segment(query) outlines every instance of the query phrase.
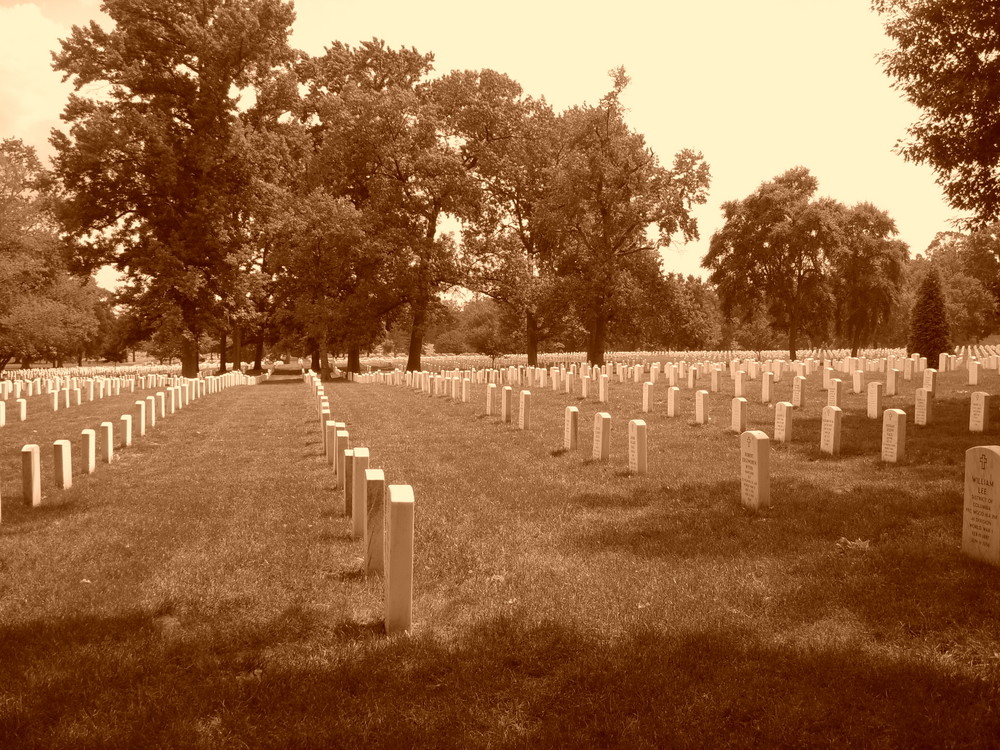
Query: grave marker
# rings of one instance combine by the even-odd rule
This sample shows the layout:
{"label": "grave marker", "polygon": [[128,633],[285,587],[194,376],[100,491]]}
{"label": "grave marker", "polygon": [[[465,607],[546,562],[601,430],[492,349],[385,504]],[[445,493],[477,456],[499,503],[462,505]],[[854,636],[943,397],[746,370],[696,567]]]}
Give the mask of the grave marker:
{"label": "grave marker", "polygon": [[644,382],[642,389],[642,410],[645,414],[651,411],[651,397],[653,385],[652,382]]}
{"label": "grave marker", "polygon": [[413,556],[414,500],[412,488],[408,485],[389,485],[387,489],[388,511],[384,515],[386,526],[384,533],[386,550],[384,554],[385,630],[388,635],[409,631],[412,621]]}
{"label": "grave marker", "polygon": [[740,438],[741,476],[741,501],[743,505],[755,511],[762,507],[770,507],[769,476],[769,438],[763,431],[753,430],[743,432]]}
{"label": "grave marker", "polygon": [[81,460],[85,473],[92,474],[96,469],[96,431],[92,429],[84,429],[81,433],[81,451],[82,453]]}
{"label": "grave marker", "polygon": [[504,386],[501,395],[501,421],[505,423],[512,423],[512,394],[513,390],[511,386]]}
{"label": "grave marker", "polygon": [[836,456],[840,454],[841,424],[842,412],[840,407],[828,405],[823,408],[822,415],[820,448],[821,452]]}
{"label": "grave marker", "polygon": [[678,402],[680,390],[678,386],[670,386],[667,390],[667,417],[676,417],[678,414]]}
{"label": "grave marker", "polygon": [[38,445],[30,444],[22,447],[22,495],[24,504],[36,507],[41,505],[40,449]]}
{"label": "grave marker", "polygon": [[747,400],[742,397],[734,397],[731,402],[731,431],[741,434],[746,431],[747,423]]}
{"label": "grave marker", "polygon": [[352,468],[351,472],[353,488],[350,499],[351,505],[348,510],[345,497],[345,508],[352,521],[352,538],[366,540],[367,536],[366,530],[368,510],[366,493],[367,487],[366,474],[370,461],[369,449],[365,447],[356,447],[353,452]]}
{"label": "grave marker", "polygon": [[983,392],[974,392],[971,396],[970,405],[969,432],[985,432],[989,430],[991,419],[991,397],[989,393]]}
{"label": "grave marker", "polygon": [[524,430],[530,429],[531,392],[528,390],[522,390],[520,394],[519,415],[519,429]]}
{"label": "grave marker", "polygon": [[832,378],[829,380],[828,393],[828,406],[840,407],[842,400],[842,393],[843,385],[842,380],[836,378]]}
{"label": "grave marker", "polygon": [[867,403],[867,416],[871,419],[878,419],[882,414],[882,406],[884,385],[880,382],[872,382],[868,384]]}
{"label": "grave marker", "polygon": [[644,420],[632,419],[629,423],[628,433],[629,445],[629,471],[633,474],[646,474],[648,469],[647,458],[647,426]]}
{"label": "grave marker", "polygon": [[797,375],[793,378],[792,389],[792,404],[794,408],[802,408],[804,405],[804,396],[806,377],[802,375]]}
{"label": "grave marker", "polygon": [[775,407],[775,425],[774,429],[775,441],[781,443],[790,443],[792,440],[792,419],[793,407],[790,402],[778,402]]}
{"label": "grave marker", "polygon": [[377,469],[368,469],[364,472],[366,487],[365,491],[367,514],[367,520],[366,524],[367,534],[364,559],[364,567],[366,575],[383,572],[384,541],[383,537],[384,527],[383,515],[384,511],[385,479],[383,470]]}
{"label": "grave marker", "polygon": [[565,410],[564,435],[564,442],[563,446],[565,450],[576,450],[578,446],[578,429],[579,411],[577,407],[573,406],[567,406]]}
{"label": "grave marker", "polygon": [[963,553],[977,560],[1000,566],[1000,497],[997,486],[1000,481],[1000,446],[977,446],[966,450],[962,545]]}
{"label": "grave marker", "polygon": [[132,415],[121,415],[120,420],[122,424],[122,447],[130,447],[132,444]]}
{"label": "grave marker", "polygon": [[881,461],[895,463],[902,461],[905,456],[906,432],[906,412],[900,409],[885,409],[883,416],[881,453]]}
{"label": "grave marker", "polygon": [[611,414],[604,412],[595,413],[594,424],[592,454],[592,459],[603,461],[608,459],[610,454],[610,440]]}
{"label": "grave marker", "polygon": [[113,424],[110,422],[102,422],[100,426],[101,432],[102,462],[109,464],[112,462],[114,453],[113,432]]}
{"label": "grave marker", "polygon": [[710,419],[708,408],[708,391],[702,390],[698,390],[695,395],[695,423],[705,425],[709,423]]}
{"label": "grave marker", "polygon": [[933,420],[933,393],[922,387],[915,390],[915,424],[922,426],[930,425]]}
{"label": "grave marker", "polygon": [[59,489],[69,489],[72,485],[72,447],[70,441],[65,439],[60,439],[53,442],[54,474],[54,478],[55,486]]}

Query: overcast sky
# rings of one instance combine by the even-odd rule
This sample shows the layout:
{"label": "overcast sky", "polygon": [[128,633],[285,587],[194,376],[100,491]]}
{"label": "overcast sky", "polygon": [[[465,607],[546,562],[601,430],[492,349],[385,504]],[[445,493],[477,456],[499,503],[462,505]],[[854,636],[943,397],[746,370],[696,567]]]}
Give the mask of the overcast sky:
{"label": "overcast sky", "polygon": [[[890,45],[868,0],[621,0],[617,2],[514,0],[481,6],[464,0],[349,0],[298,0],[292,45],[316,55],[334,39],[353,45],[376,36],[393,47],[408,46],[435,53],[435,71],[491,68],[511,75],[532,96],[543,96],[558,109],[584,102],[595,103],[611,86],[608,70],[623,64],[632,80],[624,98],[630,122],[667,166],[678,149],[690,148],[702,151],[713,172],[709,203],[697,211],[702,240],[666,251],[667,270],[703,274],[699,266],[713,232],[721,225],[720,203],[745,197],[761,183],[799,164],[819,179],[820,193],[849,204],[866,200],[889,212],[912,253],[921,252],[958,214],[947,206],[929,168],[905,163],[892,149],[919,113],[896,93],[874,57]],[[99,17],[99,0],[0,0],[0,138],[19,137],[49,155],[48,132],[56,124],[69,89],[51,69],[51,52],[72,27]]]}

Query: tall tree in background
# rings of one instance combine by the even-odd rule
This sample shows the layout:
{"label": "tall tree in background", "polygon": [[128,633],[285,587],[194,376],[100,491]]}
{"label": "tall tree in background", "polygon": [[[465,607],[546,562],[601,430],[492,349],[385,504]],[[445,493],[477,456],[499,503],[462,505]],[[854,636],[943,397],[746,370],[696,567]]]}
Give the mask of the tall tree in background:
{"label": "tall tree in background", "polygon": [[72,276],[66,266],[52,209],[53,201],[51,176],[42,167],[34,150],[16,138],[0,141],[0,370],[15,357],[20,357],[22,365],[38,358],[60,363],[66,357],[82,358],[88,341],[96,333],[99,293],[92,279]]}
{"label": "tall tree in background", "polygon": [[832,272],[838,334],[851,348],[852,356],[857,356],[859,348],[872,342],[876,333],[886,322],[903,281],[903,271],[907,258],[907,245],[894,237],[898,233],[895,224],[887,213],[868,203],[861,203],[845,211],[841,225],[842,244],[832,258]]}
{"label": "tall tree in background", "polygon": [[554,272],[554,261],[563,230],[560,213],[552,210],[552,181],[565,147],[555,114],[547,103],[524,96],[520,85],[502,73],[483,71],[456,71],[433,83],[435,100],[441,105],[447,134],[459,140],[461,152],[482,186],[482,197],[463,229],[462,257],[466,267],[466,283],[477,292],[483,292],[521,317],[528,363],[535,366],[540,343],[556,333],[566,313],[565,305],[553,304],[557,283]]}
{"label": "tall tree in background", "polygon": [[588,333],[587,353],[589,362],[603,363],[609,327],[617,316],[628,313],[625,303],[637,287],[660,274],[659,252],[678,232],[685,242],[698,237],[697,223],[690,211],[706,200],[710,171],[701,154],[686,149],[677,154],[670,169],[664,168],[641,136],[626,124],[620,96],[629,81],[623,69],[613,70],[614,88],[595,106],[573,107],[561,116],[563,132],[570,153],[563,159],[553,180],[555,208],[562,214],[565,233],[557,263],[561,283],[569,291]]}
{"label": "tall tree in background", "polygon": [[310,59],[300,67],[303,83],[308,87],[303,114],[306,123],[313,123],[314,156],[307,170],[307,183],[321,185],[330,195],[346,197],[364,216],[364,227],[375,248],[382,248],[383,257],[370,268],[381,276],[380,288],[391,293],[366,302],[369,315],[364,319],[374,324],[402,303],[408,305],[412,320],[407,369],[419,369],[429,314],[440,293],[459,281],[454,242],[438,230],[446,215],[462,215],[475,199],[475,184],[460,153],[445,135],[440,104],[434,101],[432,88],[424,79],[431,69],[433,56],[410,49],[391,50],[378,39],[353,47],[335,41],[322,56]]}
{"label": "tall tree in background", "polygon": [[952,351],[950,332],[940,278],[937,269],[932,266],[925,275],[918,291],[911,315],[910,337],[907,348],[909,354],[918,353],[936,365],[940,353]]}
{"label": "tall tree in background", "polygon": [[924,113],[908,130],[910,139],[898,146],[900,153],[908,160],[931,165],[952,207],[972,213],[974,223],[981,224],[1000,220],[1000,85],[1000,4],[973,0],[873,0],[873,8],[883,16],[886,32],[898,45],[880,56],[887,74],[896,79],[896,86]]}
{"label": "tall tree in background", "polygon": [[91,98],[74,93],[62,113],[69,132],[54,131],[55,168],[66,194],[63,225],[77,241],[77,261],[87,269],[111,263],[126,274],[133,303],[177,324],[182,337],[182,372],[187,377],[197,376],[199,339],[217,326],[228,302],[243,293],[239,279],[249,251],[241,224],[255,166],[238,112],[241,93],[265,89],[291,58],[287,39],[294,16],[291,4],[276,0],[105,0],[101,8],[115,23],[110,31],[96,24],[74,28],[54,58],[54,67],[80,91],[86,88],[100,92]]}
{"label": "tall tree in background", "polygon": [[796,167],[762,185],[745,199],[725,202],[721,207],[726,222],[712,237],[702,265],[711,271],[710,279],[716,286],[726,315],[736,311],[747,320],[761,304],[767,309],[776,327],[787,333],[790,357],[795,360],[803,328],[828,317],[832,306],[829,263],[841,244],[841,222],[844,206],[828,198],[813,199],[819,183],[804,167]]}

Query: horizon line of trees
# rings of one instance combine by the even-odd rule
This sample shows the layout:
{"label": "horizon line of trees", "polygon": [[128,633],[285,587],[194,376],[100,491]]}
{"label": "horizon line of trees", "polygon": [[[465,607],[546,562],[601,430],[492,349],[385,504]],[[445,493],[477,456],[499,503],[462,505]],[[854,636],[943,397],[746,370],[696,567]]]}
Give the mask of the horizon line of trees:
{"label": "horizon line of trees", "polygon": [[[703,264],[712,272],[708,283],[663,272],[661,251],[700,236],[692,210],[707,199],[710,170],[701,153],[683,148],[666,166],[629,125],[620,99],[629,82],[624,69],[613,70],[610,90],[600,101],[556,111],[544,100],[526,96],[517,82],[494,70],[460,71],[433,77],[433,55],[372,40],[353,47],[334,40],[321,56],[309,56],[287,44],[295,12],[284,0],[211,0],[195,5],[169,4],[153,15],[144,0],[105,0],[114,27],[76,26],[53,55],[54,67],[75,85],[51,141],[56,152],[44,197],[58,227],[63,269],[85,274],[109,263],[125,274],[125,286],[115,298],[125,343],[180,356],[186,375],[196,372],[200,352],[215,345],[238,361],[251,341],[258,366],[265,346],[310,353],[318,369],[332,352],[347,352],[349,369],[356,369],[361,353],[405,334],[409,369],[417,369],[433,328],[441,323],[447,291],[461,286],[492,301],[469,314],[468,336],[451,346],[519,346],[533,362],[540,349],[574,346],[601,363],[607,348],[774,339],[780,333],[793,353],[802,342],[859,345],[900,337],[913,273],[891,217],[870,203],[851,207],[815,195],[818,185],[805,167],[796,167],[723,206],[724,226],[714,234]],[[982,228],[971,236],[945,235],[930,261],[942,267],[958,338],[995,328],[995,310],[986,314],[960,286],[972,278],[995,297],[997,286],[964,257],[1000,257],[995,238]],[[450,220],[460,226],[459,237],[443,231]]]}

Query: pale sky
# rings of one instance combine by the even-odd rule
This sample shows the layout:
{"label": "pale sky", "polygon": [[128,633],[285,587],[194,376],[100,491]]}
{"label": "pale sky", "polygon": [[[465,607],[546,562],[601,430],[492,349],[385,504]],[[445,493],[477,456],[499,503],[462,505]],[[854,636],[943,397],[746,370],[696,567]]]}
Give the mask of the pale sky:
{"label": "pale sky", "polygon": [[[611,86],[608,70],[623,64],[632,80],[624,97],[629,121],[668,167],[678,149],[689,148],[702,151],[713,173],[708,204],[696,210],[702,240],[666,250],[666,270],[704,275],[700,265],[712,233],[721,226],[720,203],[745,197],[762,183],[796,165],[806,166],[819,181],[819,193],[849,204],[865,200],[890,213],[912,254],[922,251],[958,214],[947,206],[929,168],[906,163],[891,150],[920,112],[900,98],[874,57],[890,45],[868,0],[624,0],[613,1],[513,0],[486,6],[462,0],[298,0],[292,45],[316,55],[334,39],[353,45],[376,36],[394,47],[407,46],[435,54],[435,71],[490,68],[509,74],[532,96],[544,96],[557,110],[583,102],[595,103]],[[51,69],[51,52],[72,27],[99,17],[99,0],[0,0],[0,138],[19,137],[49,156],[48,130],[56,124],[69,89]]]}

